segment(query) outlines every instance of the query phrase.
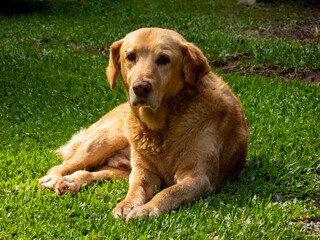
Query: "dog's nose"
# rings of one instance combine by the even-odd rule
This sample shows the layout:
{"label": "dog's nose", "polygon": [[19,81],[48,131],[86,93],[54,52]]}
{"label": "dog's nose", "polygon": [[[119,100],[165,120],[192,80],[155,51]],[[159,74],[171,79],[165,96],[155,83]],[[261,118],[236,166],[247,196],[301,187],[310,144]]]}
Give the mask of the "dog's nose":
{"label": "dog's nose", "polygon": [[148,95],[150,92],[152,88],[152,84],[149,82],[144,80],[141,80],[134,82],[132,86],[134,92],[136,96],[142,97]]}

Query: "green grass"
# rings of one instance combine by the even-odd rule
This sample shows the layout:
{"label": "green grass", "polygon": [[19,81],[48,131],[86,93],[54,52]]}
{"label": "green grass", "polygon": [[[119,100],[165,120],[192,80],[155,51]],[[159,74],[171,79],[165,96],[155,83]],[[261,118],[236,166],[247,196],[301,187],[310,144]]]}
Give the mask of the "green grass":
{"label": "green grass", "polygon": [[[285,25],[297,19],[299,24],[306,24],[308,12],[301,16],[299,5],[288,5],[281,7],[266,4],[249,7],[229,1],[141,1],[35,1],[21,2],[20,14],[0,15],[0,235],[0,239],[57,238],[150,239],[290,239],[319,238],[320,232],[314,226],[320,222],[320,91],[318,87],[296,81],[285,83],[280,79],[268,78],[241,73],[229,73],[224,77],[243,104],[251,133],[246,167],[240,177],[222,184],[207,197],[154,219],[126,222],[112,219],[111,211],[126,195],[128,180],[112,182],[102,181],[88,187],[84,187],[77,196],[58,197],[48,190],[38,190],[37,179],[43,176],[49,168],[62,162],[51,151],[65,142],[80,128],[89,126],[105,113],[126,99],[119,83],[116,92],[110,92],[105,75],[107,56],[101,50],[109,47],[112,42],[121,38],[128,32],[138,28],[154,26],[174,29],[202,49],[209,61],[220,60],[231,54],[250,53],[250,58],[243,64],[305,68],[320,69],[320,48],[314,40],[301,42],[288,39],[271,39],[252,37],[250,31],[276,25]],[[86,217],[87,213],[94,214],[98,218]],[[306,228],[306,221],[311,222],[311,229]],[[28,5],[37,11],[29,12]]]}

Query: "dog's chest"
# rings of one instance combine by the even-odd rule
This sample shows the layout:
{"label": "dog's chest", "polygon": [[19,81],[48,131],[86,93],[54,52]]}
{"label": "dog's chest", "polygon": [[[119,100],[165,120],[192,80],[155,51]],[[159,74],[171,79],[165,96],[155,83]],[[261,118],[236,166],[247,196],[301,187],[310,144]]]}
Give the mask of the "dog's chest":
{"label": "dog's chest", "polygon": [[132,129],[131,134],[132,143],[135,147],[136,151],[140,153],[143,157],[149,158],[151,160],[150,158],[158,158],[163,152],[167,152],[168,151],[167,146],[167,138],[166,133],[157,132],[151,131],[141,131],[141,129],[134,128],[136,129]]}
{"label": "dog's chest", "polygon": [[163,185],[169,186],[175,183],[174,177],[174,173],[177,165],[177,157],[173,149],[177,150],[175,145],[168,137],[168,133],[154,132],[141,132],[137,131],[135,137],[134,143],[131,143],[135,149],[139,154],[142,158],[140,164],[144,165],[148,168],[150,168],[154,171],[160,176],[163,181]]}
{"label": "dog's chest", "polygon": [[[192,138],[193,133],[188,129],[181,127],[181,124],[170,124],[171,122],[163,129],[160,131],[154,131],[147,129],[138,122],[136,124],[132,122],[128,125],[129,133],[129,140],[131,145],[134,149],[141,157],[142,164],[146,164],[150,167],[152,166],[153,170],[158,172],[158,173],[165,181],[169,183],[173,181],[175,171],[176,171],[179,166],[179,162],[180,156],[182,152],[186,151],[186,148],[190,148],[188,138]],[[180,121],[173,119],[175,123]]]}

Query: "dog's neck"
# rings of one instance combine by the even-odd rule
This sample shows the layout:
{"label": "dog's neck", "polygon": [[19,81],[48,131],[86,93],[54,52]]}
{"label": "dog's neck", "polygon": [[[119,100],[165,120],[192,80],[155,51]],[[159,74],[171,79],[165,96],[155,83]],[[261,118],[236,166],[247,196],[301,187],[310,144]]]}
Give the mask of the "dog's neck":
{"label": "dog's neck", "polygon": [[138,107],[140,108],[132,108],[134,115],[151,130],[159,130],[163,128],[166,124],[167,120],[168,112],[164,107],[160,107],[156,110],[154,110],[150,108],[142,107]]}
{"label": "dog's neck", "polygon": [[144,107],[136,108],[132,108],[133,111],[136,117],[142,122],[151,130],[161,130],[167,127],[169,118],[171,113],[179,111],[183,112],[188,105],[191,100],[196,94],[197,90],[194,86],[185,86],[178,94],[172,97],[163,99],[161,104],[159,108],[155,110],[148,108]]}

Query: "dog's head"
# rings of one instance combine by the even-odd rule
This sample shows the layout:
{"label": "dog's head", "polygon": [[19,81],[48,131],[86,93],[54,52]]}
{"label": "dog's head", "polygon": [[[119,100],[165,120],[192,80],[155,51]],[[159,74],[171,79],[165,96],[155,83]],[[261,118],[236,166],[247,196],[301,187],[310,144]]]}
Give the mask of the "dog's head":
{"label": "dog's head", "polygon": [[111,89],[114,90],[115,81],[119,73],[128,96],[131,107],[139,107],[150,108],[154,110],[159,108],[163,99],[171,97],[179,93],[185,84],[194,84],[205,75],[210,72],[210,68],[205,57],[199,49],[192,44],[187,42],[181,35],[171,30],[156,28],[143,28],[127,34],[123,39],[112,44],[110,48],[110,58],[107,70],[107,76]]}

